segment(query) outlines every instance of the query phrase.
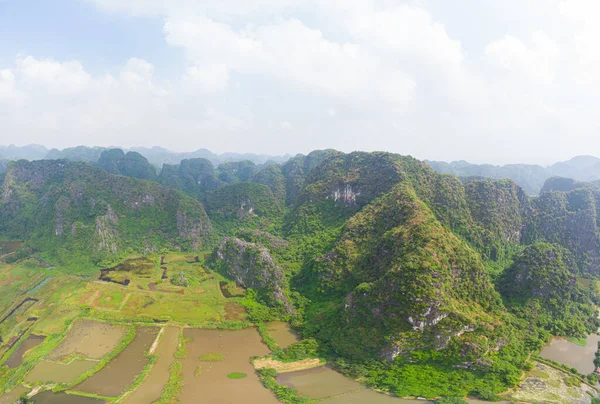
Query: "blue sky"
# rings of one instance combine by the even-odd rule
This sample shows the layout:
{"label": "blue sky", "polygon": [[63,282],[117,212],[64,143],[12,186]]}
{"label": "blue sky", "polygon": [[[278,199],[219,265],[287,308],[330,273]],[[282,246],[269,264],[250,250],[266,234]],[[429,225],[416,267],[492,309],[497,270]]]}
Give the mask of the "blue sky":
{"label": "blue sky", "polygon": [[162,146],[176,150],[211,149],[215,151],[260,152],[275,154],[305,152],[322,147],[344,150],[386,150],[428,159],[500,163],[549,163],[581,154],[600,154],[599,126],[594,116],[600,107],[600,57],[598,53],[600,3],[590,0],[464,0],[455,3],[441,0],[95,0],[0,0],[0,144],[40,143],[52,147],[85,145]]}
{"label": "blue sky", "polygon": [[99,12],[94,4],[77,0],[0,0],[0,61],[4,64],[12,63],[17,54],[51,57],[60,60],[78,59],[91,73],[100,73],[119,65],[132,56],[153,62],[161,74],[177,73],[181,71],[181,52],[168,46],[165,41],[162,29],[165,20],[159,16],[134,17],[124,14]]}

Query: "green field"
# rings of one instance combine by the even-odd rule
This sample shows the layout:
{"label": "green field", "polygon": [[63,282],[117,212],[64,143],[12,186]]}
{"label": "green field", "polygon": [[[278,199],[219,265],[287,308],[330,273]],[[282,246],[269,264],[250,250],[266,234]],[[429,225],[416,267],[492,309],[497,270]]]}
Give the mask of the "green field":
{"label": "green field", "polygon": [[[226,299],[221,292],[220,282],[230,282],[221,275],[207,269],[203,262],[203,255],[198,256],[186,254],[170,253],[162,259],[159,255],[149,257],[153,264],[144,271],[108,273],[113,282],[99,280],[100,271],[84,276],[70,274],[71,270],[40,268],[36,266],[0,264],[0,282],[3,292],[0,296],[0,318],[7,318],[0,326],[2,341],[0,345],[1,364],[5,362],[22,342],[31,334],[47,336],[45,341],[25,354],[21,366],[12,369],[0,366],[0,395],[19,386],[33,388],[22,381],[25,375],[41,360],[47,357],[63,340],[77,319],[90,319],[117,324],[144,324],[167,323],[182,326],[213,328],[240,328],[250,325],[243,303],[243,293]],[[106,362],[131,341],[131,335],[93,369],[81,378],[86,378],[100,370]],[[177,284],[172,279],[185,280],[186,287]],[[125,279],[129,280],[127,285],[118,284]],[[65,385],[61,389],[73,387]],[[24,305],[17,305],[24,300]]]}

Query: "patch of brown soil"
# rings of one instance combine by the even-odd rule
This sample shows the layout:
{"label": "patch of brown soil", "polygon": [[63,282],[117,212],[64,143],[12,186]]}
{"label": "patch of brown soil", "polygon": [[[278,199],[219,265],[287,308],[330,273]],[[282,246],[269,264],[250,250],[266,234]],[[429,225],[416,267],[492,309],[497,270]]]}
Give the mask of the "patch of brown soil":
{"label": "patch of brown soil", "polygon": [[172,290],[160,289],[156,287],[156,283],[149,283],[148,288],[152,291],[160,292],[165,293],[170,293],[179,294],[183,295],[185,293],[184,289],[174,290]]}
{"label": "patch of brown soil", "polygon": [[247,313],[245,308],[241,304],[234,302],[227,302],[224,307],[226,312],[226,319],[232,321],[239,321],[245,319]]}
{"label": "patch of brown soil", "polygon": [[253,361],[254,369],[270,368],[275,369],[279,373],[286,373],[315,368],[318,367],[323,366],[327,363],[321,361],[320,359],[307,359],[295,362],[283,362],[267,357],[263,358],[257,359]]}

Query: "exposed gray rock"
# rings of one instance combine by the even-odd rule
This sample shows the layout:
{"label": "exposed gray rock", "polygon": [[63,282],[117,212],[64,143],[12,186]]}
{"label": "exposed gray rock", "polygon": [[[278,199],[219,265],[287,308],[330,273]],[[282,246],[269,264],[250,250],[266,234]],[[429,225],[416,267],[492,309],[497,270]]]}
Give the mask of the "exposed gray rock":
{"label": "exposed gray rock", "polygon": [[221,241],[216,254],[218,263],[226,275],[234,279],[239,286],[256,290],[267,303],[273,305],[281,303],[289,314],[294,311],[285,293],[285,278],[282,269],[277,266],[273,258],[264,246],[244,241],[237,238],[227,237]]}

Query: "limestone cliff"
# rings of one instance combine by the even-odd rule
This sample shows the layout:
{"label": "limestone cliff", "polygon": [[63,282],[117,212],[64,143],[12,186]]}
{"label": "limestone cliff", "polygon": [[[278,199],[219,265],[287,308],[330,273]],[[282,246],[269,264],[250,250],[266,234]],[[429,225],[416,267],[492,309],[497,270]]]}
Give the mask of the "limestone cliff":
{"label": "limestone cliff", "polygon": [[271,306],[282,305],[288,313],[293,313],[293,308],[286,295],[286,281],[282,269],[278,267],[266,248],[260,245],[247,242],[236,238],[227,237],[222,240],[216,252],[216,263],[219,269],[227,276],[235,280],[238,285],[247,288],[251,288],[257,291],[260,298]]}

